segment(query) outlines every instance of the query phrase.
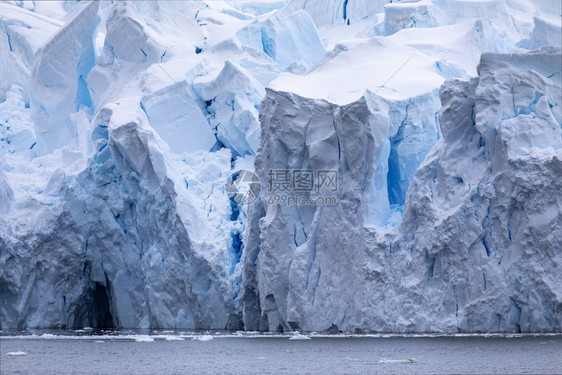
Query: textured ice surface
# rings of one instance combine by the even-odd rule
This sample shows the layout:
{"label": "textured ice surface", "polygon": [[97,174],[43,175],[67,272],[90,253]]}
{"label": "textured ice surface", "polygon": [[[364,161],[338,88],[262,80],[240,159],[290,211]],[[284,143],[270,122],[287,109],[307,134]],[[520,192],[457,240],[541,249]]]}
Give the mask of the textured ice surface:
{"label": "textured ice surface", "polygon": [[[556,269],[560,260],[560,51],[550,47],[526,54],[526,49],[560,45],[558,1],[486,0],[396,2],[376,1],[260,1],[242,2],[220,1],[52,2],[4,2],[0,10],[0,328],[65,327],[190,328],[353,331],[560,331],[561,281]],[[240,206],[225,195],[225,183],[234,170],[252,170],[264,181],[269,168],[338,169],[340,186],[335,206],[285,206],[268,204],[266,193],[253,207]]]}
{"label": "textured ice surface", "polygon": [[0,80],[0,99],[4,92],[13,84],[26,87],[28,83],[30,71],[33,67],[36,51],[63,25],[58,21],[9,4],[1,3],[0,9],[0,46],[4,52],[0,54],[0,66],[2,66],[2,80]]}
{"label": "textured ice surface", "polygon": [[[364,102],[370,114],[365,119],[369,124],[377,146],[372,162],[373,174],[365,174],[366,178],[371,179],[370,193],[365,213],[369,224],[385,224],[391,216],[390,205],[403,205],[405,193],[417,168],[433,144],[439,138],[436,116],[439,106],[437,91],[444,80],[435,69],[435,60],[410,48],[401,46],[382,38],[374,38],[364,41],[358,41],[339,44],[305,77],[289,74],[283,74],[269,86],[284,97],[288,93],[317,100],[319,106],[325,106],[324,101],[337,104],[336,108],[352,103]],[[305,114],[301,107],[314,106],[314,100],[302,102],[296,101],[291,112]],[[292,120],[281,112],[275,114],[273,118],[288,119],[287,127],[292,126]],[[307,132],[307,120],[303,119],[298,132]],[[323,149],[318,149],[316,159],[328,158]],[[277,103],[268,108],[276,110],[284,106]],[[361,75],[348,75],[350,71],[363,71]],[[329,109],[326,113],[326,122],[332,116]],[[377,61],[371,61],[369,56],[378,56]],[[341,70],[342,63],[351,70]],[[340,109],[335,109],[333,116],[337,116]],[[300,168],[300,165],[290,165],[291,168]],[[394,74],[401,65],[400,74]],[[273,91],[269,97],[275,97]],[[415,82],[410,77],[416,77]]]}
{"label": "textured ice surface", "polygon": [[216,126],[217,139],[237,156],[254,155],[259,143],[259,126],[257,108],[264,93],[264,88],[247,70],[235,63],[227,60],[223,68],[216,77],[208,77],[196,79],[193,86],[199,97],[206,102],[206,111],[210,114],[212,121]]}
{"label": "textured ice surface", "polygon": [[273,16],[260,25],[261,42],[265,53],[275,61],[281,71],[288,70],[303,73],[307,71],[324,55],[325,51],[317,34],[316,29],[312,20],[308,14],[302,11],[297,11],[285,17],[281,16]]}
{"label": "textured ice surface", "polygon": [[171,151],[180,154],[184,152],[191,152],[199,150],[208,151],[215,145],[216,139],[211,127],[200,108],[190,95],[185,83],[179,84],[173,84],[143,98],[141,104],[143,109],[146,113],[152,127],[158,134],[168,145]]}
{"label": "textured ice surface", "polygon": [[264,179],[269,168],[300,168],[337,169],[340,183],[337,206],[288,206],[269,204],[267,195],[250,209],[249,235],[244,264],[244,321],[247,328],[320,330],[441,331],[557,331],[561,323],[561,278],[555,270],[560,262],[561,174],[560,161],[562,145],[560,113],[560,48],[551,47],[524,54],[483,54],[477,77],[468,81],[450,80],[440,90],[441,108],[439,115],[443,137],[435,145],[417,170],[406,195],[401,228],[364,227],[363,217],[370,188],[368,182],[375,173],[372,161],[383,151],[386,133],[376,132],[372,113],[364,97],[345,105],[336,105],[323,100],[305,98],[281,91],[269,90],[262,106],[262,151],[256,156],[256,171]]}
{"label": "textured ice surface", "polygon": [[557,46],[562,46],[562,25],[559,18],[553,17],[534,17],[534,27],[529,38],[521,41],[521,46],[525,48],[532,49],[550,45]]}
{"label": "textured ice surface", "polygon": [[35,61],[31,76],[31,106],[33,114],[37,137],[41,139],[38,147],[42,152],[47,153],[70,143],[74,138],[80,125],[74,124],[69,115],[83,107],[92,107],[92,101],[86,85],[86,76],[95,64],[95,54],[93,41],[98,22],[98,2],[89,2],[83,4],[73,18],[54,34],[35,54]]}
{"label": "textured ice surface", "polygon": [[313,0],[290,0],[282,11],[288,14],[300,9],[302,9],[309,13],[318,27],[327,25],[342,24],[350,25],[369,17],[376,13],[383,12],[385,4],[390,3],[390,0],[337,0],[333,1]]}
{"label": "textured ice surface", "polygon": [[454,2],[443,0],[422,0],[414,1],[394,2],[384,7],[385,15],[385,31],[387,35],[393,34],[399,30],[407,28],[432,27],[452,24],[475,18],[488,18],[503,26],[512,27],[513,22],[508,11],[509,5],[503,0],[462,0]]}
{"label": "textured ice surface", "polygon": [[[479,325],[484,330],[547,331],[560,329],[561,320],[560,275],[555,271],[560,262],[561,235],[560,230],[561,210],[560,162],[562,154],[561,107],[560,48],[549,47],[536,52],[512,55],[484,54],[479,67],[479,78],[468,81],[451,81],[441,88],[441,125],[443,136],[418,171],[408,193],[402,226],[407,248],[414,248],[414,263],[425,266],[427,287],[437,292],[421,294],[421,305],[423,309],[455,324],[459,330],[468,331]],[[434,303],[441,301],[438,309]]]}

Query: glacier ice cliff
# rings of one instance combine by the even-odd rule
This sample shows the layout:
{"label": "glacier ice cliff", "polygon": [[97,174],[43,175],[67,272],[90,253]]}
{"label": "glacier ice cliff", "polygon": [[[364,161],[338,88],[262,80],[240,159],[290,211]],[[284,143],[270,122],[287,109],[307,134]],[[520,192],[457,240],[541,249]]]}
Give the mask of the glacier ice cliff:
{"label": "glacier ice cliff", "polygon": [[[229,1],[1,2],[0,7],[0,330],[36,328],[134,328],[258,330],[500,332],[561,331],[560,227],[562,166],[559,2],[520,0],[463,0],[457,8],[442,0],[401,1],[331,0],[260,0],[249,2]],[[281,205],[267,188],[270,169],[337,170],[338,191],[303,193],[309,201],[327,194],[334,204]],[[226,186],[241,169],[257,173],[262,185],[260,198],[248,207],[230,198]]]}
{"label": "glacier ice cliff", "polygon": [[484,54],[478,68],[480,77],[467,81],[450,81],[441,88],[442,107],[440,120],[443,138],[433,149],[417,172],[408,194],[402,227],[406,245],[415,253],[414,262],[425,265],[427,279],[423,287],[434,292],[422,294],[421,302],[426,310],[453,323],[461,331],[482,330],[505,330],[526,332],[559,330],[562,316],[561,305],[559,266],[562,235],[560,223],[562,134],[561,127],[561,100],[560,48],[545,47],[538,51],[515,55]]}
{"label": "glacier ice cliff", "polygon": [[[334,206],[285,206],[274,204],[265,196],[251,208],[247,249],[244,255],[245,294],[244,321],[248,329],[291,330],[397,331],[502,332],[560,331],[562,317],[561,278],[557,269],[561,260],[561,158],[562,154],[560,48],[546,47],[540,50],[522,54],[484,54],[478,68],[478,76],[467,81],[449,80],[441,87],[439,119],[442,135],[417,169],[405,198],[401,228],[366,225],[363,219],[371,189],[379,196],[387,192],[368,183],[376,168],[377,155],[384,151],[388,128],[377,120],[365,96],[348,104],[340,105],[270,89],[261,107],[262,141],[256,160],[256,171],[264,179],[268,169],[337,169],[339,179],[338,204]],[[420,142],[409,146],[420,150]]]}

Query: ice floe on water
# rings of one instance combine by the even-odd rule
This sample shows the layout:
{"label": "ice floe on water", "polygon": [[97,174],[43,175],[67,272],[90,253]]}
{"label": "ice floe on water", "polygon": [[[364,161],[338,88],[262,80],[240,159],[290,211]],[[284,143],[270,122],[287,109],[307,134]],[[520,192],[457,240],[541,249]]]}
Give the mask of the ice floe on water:
{"label": "ice floe on water", "polygon": [[140,336],[142,337],[138,337],[134,340],[137,342],[154,342],[154,339],[152,337],[146,336]]}
{"label": "ice floe on water", "polygon": [[22,351],[17,351],[15,352],[8,352],[7,355],[10,356],[27,356],[27,353]]}
{"label": "ice floe on water", "polygon": [[549,338],[560,337],[562,334],[558,333],[511,334],[499,333],[474,334],[468,333],[447,334],[431,333],[407,334],[401,333],[397,334],[381,333],[363,334],[337,333],[333,334],[312,332],[300,333],[250,332],[239,331],[235,332],[217,331],[212,334],[192,331],[169,332],[160,331],[148,333],[134,333],[134,331],[111,331],[93,332],[89,334],[73,331],[62,331],[54,333],[26,333],[22,332],[14,333],[5,332],[0,336],[2,340],[82,340],[98,342],[103,341],[125,341],[142,342],[146,337],[155,341],[180,341],[184,340],[203,341],[209,341],[209,339],[231,339],[236,338],[253,339],[266,338],[300,340],[323,338],[324,339],[345,339],[350,338],[354,339],[373,338],[437,338],[444,337],[467,338],[507,338],[514,339],[532,337],[541,337],[545,340]]}
{"label": "ice floe on water", "polygon": [[301,334],[298,333],[289,338],[289,340],[308,340],[312,339],[308,336]]}
{"label": "ice floe on water", "polygon": [[207,341],[211,341],[213,340],[213,336],[209,335],[204,335],[202,336],[196,336],[192,338],[192,341],[202,341],[206,342]]}
{"label": "ice floe on water", "polygon": [[392,359],[382,358],[382,359],[377,362],[380,363],[393,364],[402,363],[406,363],[410,364],[413,363],[417,363],[417,361],[415,358],[403,359]]}
{"label": "ice floe on water", "polygon": [[163,340],[168,341],[185,341],[185,339],[181,337],[177,336],[168,336]]}

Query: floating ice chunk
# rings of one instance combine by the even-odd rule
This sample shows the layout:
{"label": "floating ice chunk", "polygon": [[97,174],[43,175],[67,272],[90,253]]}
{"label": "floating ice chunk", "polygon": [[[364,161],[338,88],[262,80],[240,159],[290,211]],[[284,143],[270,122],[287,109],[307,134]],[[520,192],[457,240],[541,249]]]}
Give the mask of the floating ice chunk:
{"label": "floating ice chunk", "polygon": [[105,341],[101,340],[97,340],[93,343],[101,344],[99,343],[105,343]]}
{"label": "floating ice chunk", "polygon": [[201,341],[205,342],[207,341],[211,341],[213,340],[213,336],[209,335],[204,335],[202,336],[196,336],[192,338],[192,341]]}
{"label": "floating ice chunk", "polygon": [[165,339],[165,341],[184,341],[184,338],[176,336],[167,336]]}
{"label": "floating ice chunk", "polygon": [[27,356],[27,353],[22,351],[17,351],[15,352],[8,352],[7,355],[10,356]]}
{"label": "floating ice chunk", "polygon": [[380,363],[385,363],[389,364],[402,363],[417,363],[417,361],[415,358],[403,359],[398,359],[398,360],[382,358],[382,359],[377,362]]}
{"label": "floating ice chunk", "polygon": [[148,336],[140,336],[135,338],[135,342],[154,342],[154,339]]}
{"label": "floating ice chunk", "polygon": [[308,336],[301,334],[297,333],[289,338],[289,340],[310,340],[312,339]]}

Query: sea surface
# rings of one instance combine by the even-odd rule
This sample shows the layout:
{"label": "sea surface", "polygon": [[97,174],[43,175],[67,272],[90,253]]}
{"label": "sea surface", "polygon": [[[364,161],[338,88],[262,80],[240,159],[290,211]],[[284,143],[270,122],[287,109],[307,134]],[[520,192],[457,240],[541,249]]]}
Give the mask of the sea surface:
{"label": "sea surface", "polygon": [[147,333],[129,332],[94,332],[87,329],[72,332],[26,333],[0,333],[0,374],[254,374],[488,374],[562,374],[562,335],[408,335],[326,335],[310,334],[297,336],[273,334],[208,332],[198,333],[159,331]]}

